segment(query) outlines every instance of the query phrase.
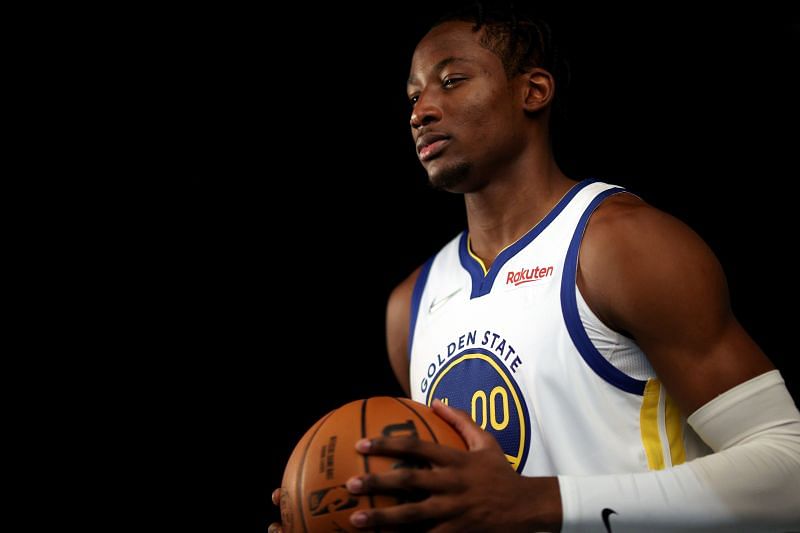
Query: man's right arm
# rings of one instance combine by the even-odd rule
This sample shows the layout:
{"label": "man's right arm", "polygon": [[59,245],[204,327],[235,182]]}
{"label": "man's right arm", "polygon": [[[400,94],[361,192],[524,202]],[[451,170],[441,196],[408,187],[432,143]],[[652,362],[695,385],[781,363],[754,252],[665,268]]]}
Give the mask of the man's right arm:
{"label": "man's right arm", "polygon": [[397,379],[406,393],[410,398],[408,340],[409,336],[411,301],[414,286],[422,267],[419,267],[393,290],[388,301],[386,316],[386,333],[387,347],[390,363]]}

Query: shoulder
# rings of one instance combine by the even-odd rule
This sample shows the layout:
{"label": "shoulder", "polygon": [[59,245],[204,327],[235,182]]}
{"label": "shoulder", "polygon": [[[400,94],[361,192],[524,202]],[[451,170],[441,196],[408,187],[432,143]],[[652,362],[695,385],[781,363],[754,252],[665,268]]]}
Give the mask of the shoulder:
{"label": "shoulder", "polygon": [[394,288],[389,297],[386,312],[386,335],[387,349],[391,366],[399,382],[407,394],[410,394],[408,379],[408,340],[410,324],[411,302],[415,285],[423,267],[420,266]]}
{"label": "shoulder", "polygon": [[624,193],[611,196],[599,205],[590,218],[587,228],[587,233],[583,245],[609,245],[621,238],[623,239],[621,244],[636,245],[646,245],[654,237],[660,235],[666,237],[662,242],[667,243],[676,238],[684,239],[693,237],[700,239],[688,226],[674,217],[648,204],[640,198],[628,193]]}
{"label": "shoulder", "polygon": [[398,315],[396,318],[405,317],[406,322],[408,322],[413,291],[423,266],[420,266],[394,288],[390,294],[387,307],[387,314]]}
{"label": "shoulder", "polygon": [[392,290],[388,300],[387,313],[387,328],[400,329],[407,335],[409,330],[411,307],[414,290],[420,277],[424,275],[423,284],[435,261],[442,261],[443,268],[448,269],[447,265],[458,261],[459,253],[459,247],[465,232],[461,232],[444,245],[439,251],[418,267]]}
{"label": "shoulder", "polygon": [[618,194],[610,197],[600,205],[590,219],[581,246],[579,269],[579,286],[595,312],[614,329],[629,331],[629,318],[637,316],[642,308],[652,311],[677,305],[698,298],[711,305],[727,306],[727,289],[722,269],[714,254],[703,240],[683,222],[630,194]]}
{"label": "shoulder", "polygon": [[618,194],[599,207],[587,226],[580,254],[577,283],[587,303],[599,318],[612,328],[633,338],[646,354],[658,376],[686,415],[691,413],[721,393],[773,368],[769,360],[733,316],[724,273],[714,254],[701,238],[684,223],[634,197]]}
{"label": "shoulder", "polygon": [[599,267],[601,263],[610,262],[617,267],[635,271],[642,270],[641,265],[658,266],[655,273],[680,269],[686,260],[692,264],[705,261],[717,262],[709,247],[691,228],[673,216],[651,206],[636,196],[629,194],[619,194],[610,197],[599,206],[589,220],[581,247],[581,263]]}

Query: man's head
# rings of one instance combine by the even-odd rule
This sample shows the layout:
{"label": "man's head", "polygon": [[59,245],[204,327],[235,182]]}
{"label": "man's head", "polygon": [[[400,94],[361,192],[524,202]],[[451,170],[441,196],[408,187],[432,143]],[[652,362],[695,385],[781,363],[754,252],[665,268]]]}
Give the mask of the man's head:
{"label": "man's head", "polygon": [[502,174],[530,148],[531,143],[547,143],[549,110],[555,94],[556,77],[562,74],[561,59],[553,44],[549,26],[535,19],[522,17],[508,10],[499,12],[478,10],[452,13],[440,20],[418,44],[413,57],[407,92],[412,105],[411,125],[419,156],[434,186],[457,192],[469,192],[481,189],[491,176]]}

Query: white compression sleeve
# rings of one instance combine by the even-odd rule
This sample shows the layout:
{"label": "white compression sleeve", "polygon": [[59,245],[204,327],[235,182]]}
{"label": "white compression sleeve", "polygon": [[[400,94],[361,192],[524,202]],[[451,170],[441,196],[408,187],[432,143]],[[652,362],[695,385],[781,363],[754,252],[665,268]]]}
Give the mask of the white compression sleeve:
{"label": "white compression sleeve", "polygon": [[617,533],[639,531],[650,533],[666,531],[800,531],[800,415],[777,370],[773,370],[734,387],[697,410],[687,420],[702,439],[716,452],[670,469],[642,473],[592,476],[559,476],[563,513],[562,533],[594,531]]}

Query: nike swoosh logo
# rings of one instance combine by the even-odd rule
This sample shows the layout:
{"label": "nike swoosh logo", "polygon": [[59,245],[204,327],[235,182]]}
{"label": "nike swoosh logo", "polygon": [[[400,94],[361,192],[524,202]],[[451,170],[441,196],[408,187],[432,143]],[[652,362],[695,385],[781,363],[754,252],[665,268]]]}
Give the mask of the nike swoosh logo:
{"label": "nike swoosh logo", "polygon": [[453,297],[463,289],[463,287],[456,290],[437,301],[435,297],[431,303],[429,309],[429,314],[433,314]]}
{"label": "nike swoosh logo", "polygon": [[616,511],[609,508],[604,508],[602,511],[602,519],[606,529],[607,533],[612,533],[609,518],[611,514],[617,514]]}

